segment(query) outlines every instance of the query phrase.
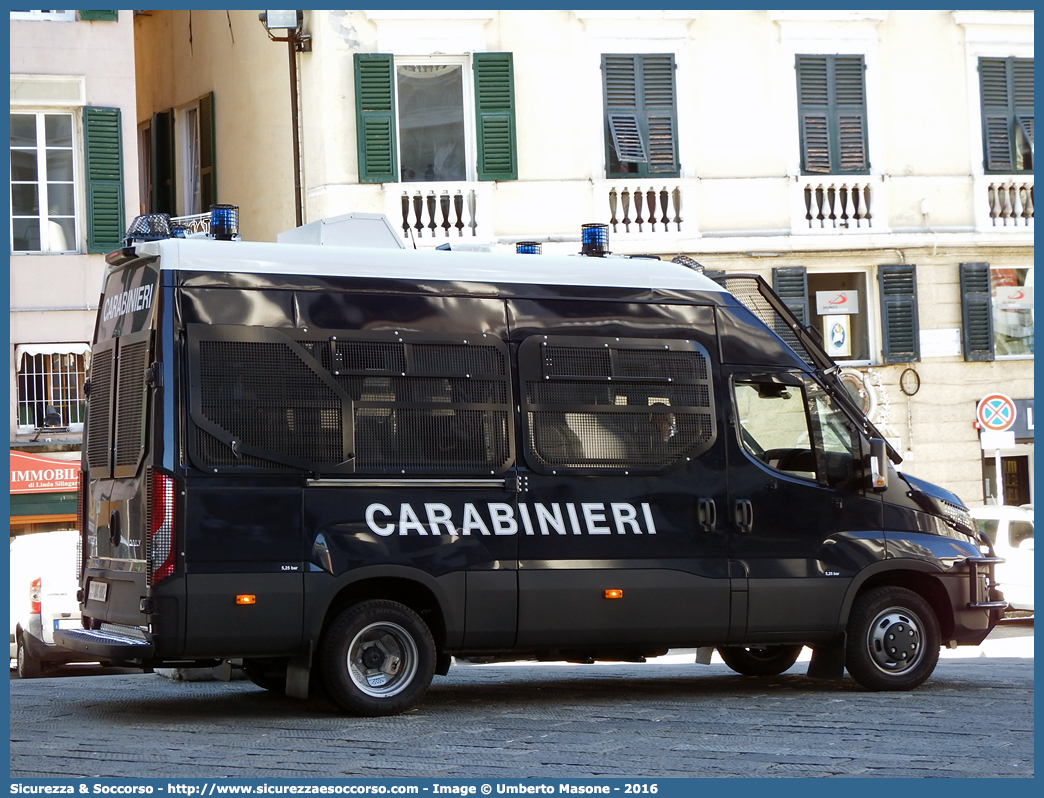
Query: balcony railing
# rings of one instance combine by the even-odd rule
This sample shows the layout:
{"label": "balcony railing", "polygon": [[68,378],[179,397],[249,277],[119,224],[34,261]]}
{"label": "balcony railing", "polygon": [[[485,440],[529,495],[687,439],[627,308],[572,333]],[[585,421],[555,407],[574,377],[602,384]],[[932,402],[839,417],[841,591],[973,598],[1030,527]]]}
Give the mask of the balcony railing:
{"label": "balcony railing", "polygon": [[210,227],[210,212],[170,218],[172,223],[185,229],[188,234],[205,233],[209,233]]}
{"label": "balcony railing", "polygon": [[429,183],[398,183],[385,185],[385,212],[392,225],[399,228],[405,241],[414,241],[418,247],[432,247],[462,239],[474,242],[490,240],[492,233],[491,223],[492,215],[491,201],[492,183],[433,184]]}
{"label": "balcony railing", "polygon": [[682,213],[683,204],[693,187],[692,181],[673,179],[654,181],[637,179],[633,181],[614,180],[597,183],[595,187],[595,205],[597,216],[609,223],[609,231],[616,236],[633,237],[661,236],[698,235],[698,228],[695,222],[687,220]]}
{"label": "balcony railing", "polygon": [[886,217],[880,214],[876,183],[880,183],[880,178],[832,178],[820,179],[803,176],[797,179],[795,186],[797,196],[792,198],[794,232],[821,233],[868,233],[887,226]]}
{"label": "balcony railing", "polygon": [[1002,228],[1025,229],[1034,227],[1034,182],[1032,176],[1020,177],[1009,177],[987,176],[979,184],[976,198],[978,203],[985,200],[985,209],[980,207],[978,216],[988,219],[986,226],[990,229]]}

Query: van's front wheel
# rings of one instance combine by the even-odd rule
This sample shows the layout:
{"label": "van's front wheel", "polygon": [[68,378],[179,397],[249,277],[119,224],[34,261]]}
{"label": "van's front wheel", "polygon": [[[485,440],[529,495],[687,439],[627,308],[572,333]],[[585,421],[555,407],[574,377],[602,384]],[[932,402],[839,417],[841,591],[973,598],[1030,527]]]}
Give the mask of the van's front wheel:
{"label": "van's front wheel", "polygon": [[429,685],[434,674],[436,652],[431,632],[419,616],[405,605],[385,600],[371,600],[349,607],[332,623],[324,639],[320,661],[325,682],[332,698],[345,709],[364,716],[384,716],[403,712],[418,702]]}
{"label": "van's front wheel", "polygon": [[872,589],[857,599],[849,619],[846,648],[846,667],[855,680],[869,691],[904,691],[914,689],[925,681],[934,670],[939,658],[940,632],[934,612],[925,600],[909,589],[891,586]]}
{"label": "van's front wheel", "polygon": [[799,645],[778,645],[776,646],[746,647],[717,647],[718,653],[730,668],[740,674],[750,676],[773,676],[781,674],[793,666],[797,660],[803,647]]}

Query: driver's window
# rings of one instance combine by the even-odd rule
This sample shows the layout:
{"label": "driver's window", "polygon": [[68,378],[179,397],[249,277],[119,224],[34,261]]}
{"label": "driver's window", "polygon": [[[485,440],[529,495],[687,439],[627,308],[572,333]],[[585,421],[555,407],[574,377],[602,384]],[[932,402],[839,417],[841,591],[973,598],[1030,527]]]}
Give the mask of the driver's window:
{"label": "driver's window", "polygon": [[774,469],[790,475],[812,480],[816,480],[816,464],[811,445],[803,391],[801,385],[786,385],[766,378],[737,378],[734,383],[734,392],[743,446],[752,456]]}
{"label": "driver's window", "polygon": [[742,444],[751,455],[769,467],[783,473],[833,487],[856,488],[860,483],[858,470],[861,459],[860,437],[854,425],[821,386],[806,377],[793,374],[737,376],[734,381],[734,391]]}

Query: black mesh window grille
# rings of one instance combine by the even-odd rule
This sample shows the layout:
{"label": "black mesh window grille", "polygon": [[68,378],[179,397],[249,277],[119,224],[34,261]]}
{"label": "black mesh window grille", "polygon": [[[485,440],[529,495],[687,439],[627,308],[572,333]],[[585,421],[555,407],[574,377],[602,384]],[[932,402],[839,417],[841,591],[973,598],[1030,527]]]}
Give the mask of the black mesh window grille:
{"label": "black mesh window grille", "polygon": [[741,303],[756,316],[798,354],[806,364],[816,367],[815,361],[790,326],[789,322],[777,312],[762,294],[757,280],[746,276],[731,277],[726,275],[716,280]]}
{"label": "black mesh window grille", "polygon": [[237,442],[259,450],[266,450],[290,459],[315,463],[336,464],[344,459],[342,444],[342,400],[288,345],[270,342],[230,341],[201,341],[199,351],[200,373],[200,411],[204,417],[232,435]]}
{"label": "black mesh window grille", "polygon": [[655,472],[665,470],[686,457],[696,456],[710,448],[716,436],[709,353],[700,344],[690,341],[665,342],[637,339],[585,339],[563,338],[529,338],[519,349],[519,371],[525,394],[524,414],[527,458],[536,471],[555,473],[559,470],[601,473]]}
{"label": "black mesh window grille", "polygon": [[90,379],[90,392],[87,425],[87,463],[92,472],[97,468],[108,472],[111,444],[111,407],[114,348],[94,350],[91,364]]}
{"label": "black mesh window grille", "polygon": [[[321,474],[346,457],[339,448],[343,440],[351,440],[351,472],[358,474],[487,474],[503,472],[513,464],[513,436],[507,347],[499,339],[479,334],[470,340],[446,341],[429,334],[379,331],[282,331],[224,327],[217,341],[199,340],[199,362],[216,364],[200,368],[199,411],[208,423],[198,424],[193,437],[196,455],[210,468],[295,468],[304,461]],[[287,343],[276,343],[275,336],[283,336]],[[279,453],[269,463],[270,451]]]}
{"label": "black mesh window grille", "polygon": [[147,339],[121,346],[118,363],[118,378],[116,415],[118,420],[115,444],[115,465],[118,470],[129,467],[132,473],[136,471],[144,443],[145,405],[144,382],[149,348]]}

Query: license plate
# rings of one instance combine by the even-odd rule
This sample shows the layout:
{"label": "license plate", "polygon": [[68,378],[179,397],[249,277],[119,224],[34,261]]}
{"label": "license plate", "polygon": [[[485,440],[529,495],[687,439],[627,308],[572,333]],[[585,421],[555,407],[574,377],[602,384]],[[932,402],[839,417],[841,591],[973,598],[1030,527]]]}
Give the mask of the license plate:
{"label": "license plate", "polygon": [[88,598],[89,600],[94,601],[105,602],[107,598],[108,583],[96,580],[90,582]]}

